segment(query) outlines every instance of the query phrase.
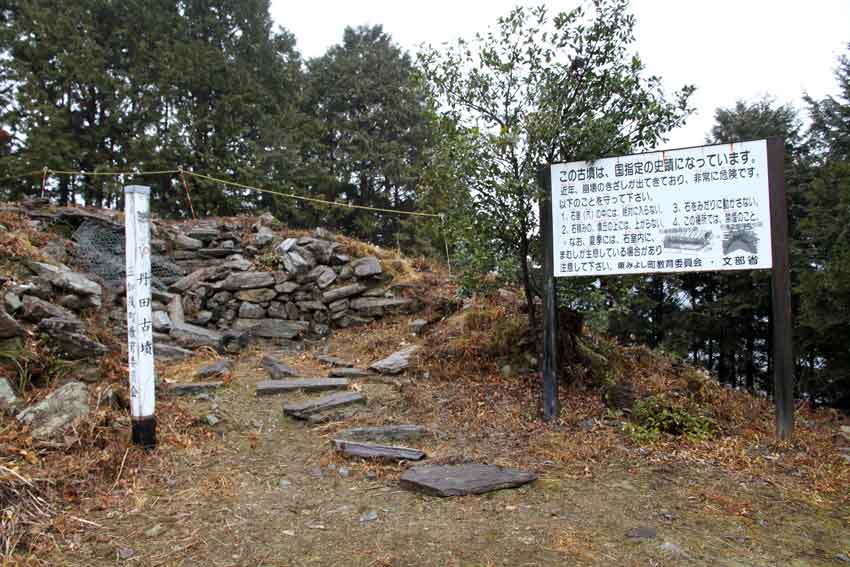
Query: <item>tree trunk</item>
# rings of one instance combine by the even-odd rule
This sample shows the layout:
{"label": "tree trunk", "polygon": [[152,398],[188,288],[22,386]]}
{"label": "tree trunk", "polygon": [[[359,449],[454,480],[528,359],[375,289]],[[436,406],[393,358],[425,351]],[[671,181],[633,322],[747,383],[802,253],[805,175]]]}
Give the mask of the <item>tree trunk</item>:
{"label": "tree trunk", "polygon": [[531,336],[536,336],[538,328],[536,318],[533,289],[531,283],[531,279],[529,263],[529,243],[527,235],[524,234],[520,240],[520,248],[522,275],[528,313],[529,329]]}
{"label": "tree trunk", "polygon": [[745,381],[747,391],[752,393],[755,389],[755,364],[754,359],[755,341],[752,317],[749,317],[748,322],[746,341]]}

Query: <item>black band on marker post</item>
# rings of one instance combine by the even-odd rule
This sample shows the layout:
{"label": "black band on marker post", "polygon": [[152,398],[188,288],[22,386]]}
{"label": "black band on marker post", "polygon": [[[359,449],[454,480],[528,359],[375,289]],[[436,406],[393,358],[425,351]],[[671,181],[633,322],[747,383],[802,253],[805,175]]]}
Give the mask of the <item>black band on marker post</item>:
{"label": "black band on marker post", "polygon": [[133,444],[138,445],[146,449],[153,449],[156,445],[156,418],[153,416],[132,420],[132,440]]}

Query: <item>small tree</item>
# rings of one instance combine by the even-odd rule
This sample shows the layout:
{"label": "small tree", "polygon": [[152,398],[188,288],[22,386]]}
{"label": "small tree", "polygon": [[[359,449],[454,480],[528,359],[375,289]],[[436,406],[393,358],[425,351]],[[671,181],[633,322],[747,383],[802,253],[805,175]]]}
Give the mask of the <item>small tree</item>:
{"label": "small tree", "polygon": [[682,124],[689,111],[688,99],[694,87],[684,87],[669,101],[662,91],[658,77],[646,75],[642,61],[629,51],[634,39],[634,17],[628,13],[628,0],[594,0],[589,6],[550,17],[545,7],[515,9],[484,36],[478,35],[470,42],[462,40],[443,51],[428,47],[419,58],[423,69],[446,114],[458,122],[460,128],[474,135],[478,162],[476,175],[472,176],[473,214],[492,234],[480,242],[499,242],[503,250],[511,250],[520,265],[532,329],[536,326],[532,302],[535,292],[531,277],[533,249],[538,220],[536,206],[538,168],[543,164],[560,161],[588,159],[653,146],[671,129]]}

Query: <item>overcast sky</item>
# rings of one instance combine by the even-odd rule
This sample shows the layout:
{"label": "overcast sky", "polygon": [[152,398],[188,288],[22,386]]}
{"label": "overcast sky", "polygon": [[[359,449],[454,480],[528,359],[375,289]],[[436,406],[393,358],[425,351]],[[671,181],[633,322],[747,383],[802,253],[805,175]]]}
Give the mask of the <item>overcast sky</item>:
{"label": "overcast sky", "polygon": [[[769,93],[782,103],[791,103],[802,109],[801,97],[804,91],[816,97],[838,92],[833,73],[839,55],[846,52],[850,40],[850,0],[648,0],[632,0],[632,9],[637,18],[636,47],[651,74],[661,75],[669,92],[687,83],[696,85],[697,91],[692,101],[697,110],[685,127],[671,133],[667,148],[702,144],[712,124],[715,108],[731,106],[738,99],[749,100]],[[341,42],[344,27],[380,23],[401,46],[413,53],[422,42],[435,45],[461,37],[469,38],[476,32],[485,30],[515,5],[538,5],[540,0],[490,0],[475,2],[460,0],[432,0],[425,2],[390,0],[314,0],[296,3],[291,0],[272,0],[272,15],[277,23],[295,34],[299,49],[305,57],[320,56],[329,46]],[[578,3],[570,0],[546,1],[551,12],[569,10]]]}

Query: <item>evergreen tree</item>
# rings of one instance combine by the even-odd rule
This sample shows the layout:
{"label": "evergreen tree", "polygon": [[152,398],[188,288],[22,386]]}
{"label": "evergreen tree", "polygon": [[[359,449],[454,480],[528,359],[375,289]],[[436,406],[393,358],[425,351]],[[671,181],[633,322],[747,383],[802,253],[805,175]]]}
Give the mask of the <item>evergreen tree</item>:
{"label": "evergreen tree", "polygon": [[[326,54],[308,63],[309,83],[305,109],[316,120],[317,136],[307,161],[314,165],[309,181],[310,191],[330,200],[375,207],[411,210],[415,204],[423,160],[429,141],[430,122],[424,90],[420,86],[410,56],[399,48],[381,26],[346,28],[342,43],[329,49]],[[398,216],[335,209],[320,211],[324,221],[380,243],[395,245],[401,221]]]}

